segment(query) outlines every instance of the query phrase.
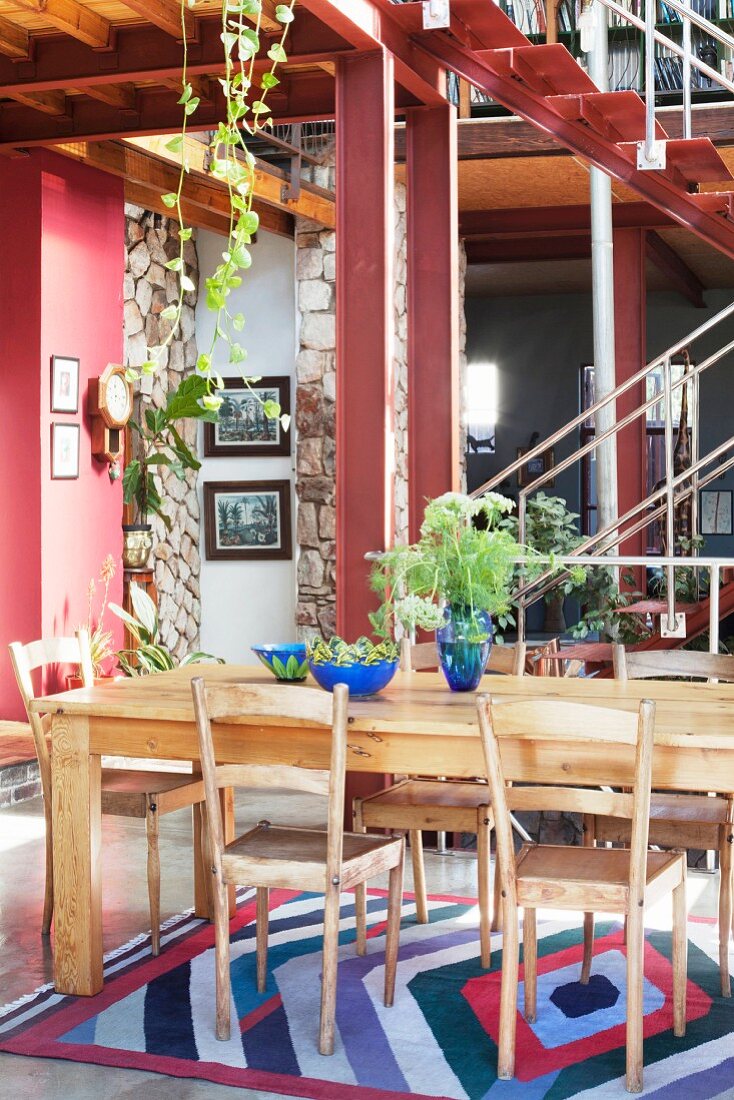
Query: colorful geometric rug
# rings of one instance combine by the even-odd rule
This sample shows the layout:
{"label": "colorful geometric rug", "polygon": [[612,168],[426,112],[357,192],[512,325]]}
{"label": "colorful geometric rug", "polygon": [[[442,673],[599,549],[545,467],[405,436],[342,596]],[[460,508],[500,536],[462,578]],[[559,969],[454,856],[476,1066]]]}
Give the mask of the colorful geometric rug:
{"label": "colorful geometric rug", "polygon": [[[592,981],[584,988],[578,983],[582,935],[575,913],[539,922],[538,1023],[530,1027],[521,1016],[523,992],[521,984],[517,1040],[517,1080],[505,1083],[496,1079],[496,1050],[502,935],[493,936],[492,970],[484,972],[479,964],[477,910],[473,900],[442,897],[430,899],[431,924],[416,924],[414,903],[406,896],[394,1008],[382,1006],[385,903],[383,892],[370,893],[370,952],[362,959],[354,953],[354,896],[343,895],[338,993],[336,1054],[324,1058],[317,1053],[322,904],[319,896],[272,890],[268,988],[261,996],[254,987],[254,892],[241,890],[237,917],[232,921],[233,1035],[225,1044],[214,1039],[213,927],[187,914],[168,923],[160,957],[151,958],[148,940],[140,938],[107,959],[105,991],[93,999],[57,996],[49,986],[0,1013],[0,1051],[137,1069],[322,1100],[395,1100],[400,1097],[443,1097],[452,1100],[551,1100],[625,1097],[625,959],[619,923],[598,922]],[[720,998],[715,923],[692,920],[689,925],[688,1027],[685,1039],[672,1037],[670,932],[650,930],[646,938],[645,1020],[645,1095],[661,1100],[697,1100],[734,1095],[734,1001]]]}

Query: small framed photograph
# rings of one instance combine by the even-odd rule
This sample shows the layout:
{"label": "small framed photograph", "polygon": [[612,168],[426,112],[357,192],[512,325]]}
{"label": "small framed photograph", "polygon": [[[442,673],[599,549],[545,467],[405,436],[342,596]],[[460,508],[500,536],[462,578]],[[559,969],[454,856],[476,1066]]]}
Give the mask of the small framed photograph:
{"label": "small framed photograph", "polygon": [[79,376],[80,362],[78,358],[52,356],[51,367],[51,412],[78,413],[79,397]]}
{"label": "small framed photograph", "polygon": [[[534,480],[554,467],[554,450],[550,448],[542,454],[529,461],[518,469],[518,484],[521,488],[530,485]],[[554,486],[555,478],[551,477],[542,485],[546,489]],[[521,458],[527,452],[529,448],[517,448],[517,459]]]}
{"label": "small framed photograph", "polygon": [[701,534],[706,535],[732,535],[733,531],[732,516],[732,490],[702,490],[700,496]]}
{"label": "small framed photograph", "polygon": [[51,479],[77,479],[79,475],[80,441],[80,428],[79,424],[51,423]]}
{"label": "small framed photograph", "polygon": [[224,378],[223,401],[217,422],[204,424],[204,452],[206,456],[289,456],[291,451],[290,431],[284,431],[279,420],[265,416],[264,403],[270,401],[278,403],[282,414],[290,415],[290,378],[286,376],[262,377],[248,388],[241,378]]}
{"label": "small framed photograph", "polygon": [[207,560],[283,560],[292,558],[290,499],[291,486],[288,480],[270,480],[239,482],[213,482],[204,484],[205,547]]}

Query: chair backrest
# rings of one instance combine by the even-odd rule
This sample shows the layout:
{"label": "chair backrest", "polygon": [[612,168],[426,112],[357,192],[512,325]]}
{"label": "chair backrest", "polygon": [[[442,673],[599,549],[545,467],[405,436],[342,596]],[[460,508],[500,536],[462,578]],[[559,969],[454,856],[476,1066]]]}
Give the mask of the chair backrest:
{"label": "chair backrest", "polygon": [[[486,672],[520,676],[524,675],[526,650],[524,642],[510,645],[493,645],[491,650]],[[436,642],[420,643],[411,643],[408,638],[403,638],[401,642],[400,655],[400,671],[420,671],[437,668],[439,663]]]}
{"label": "chair backrest", "polygon": [[30,704],[36,697],[33,681],[33,671],[52,665],[75,665],[80,669],[82,681],[85,687],[93,684],[93,671],[88,631],[80,628],[73,637],[62,637],[42,639],[25,644],[14,642],[9,644],[10,658],[32,731],[38,760],[44,798],[50,798],[50,759],[46,737],[47,723],[41,715],[30,711]]}
{"label": "chair backrest", "polygon": [[620,645],[614,645],[613,650],[614,677],[621,680],[675,677],[694,677],[734,682],[734,656],[726,654],[713,654],[705,652],[678,650],[631,651]]}
{"label": "chair backrest", "polygon": [[[240,786],[263,789],[282,788],[328,796],[327,829],[327,877],[339,875],[342,857],[348,699],[348,687],[336,684],[332,696],[319,689],[292,685],[260,685],[208,683],[200,676],[191,681],[207,810],[207,827],[211,858],[219,874],[224,846],[224,834],[218,792],[221,787]],[[212,734],[212,723],[246,717],[279,718],[332,730],[329,770],[319,770],[293,765],[217,765]],[[242,734],[245,738],[247,726],[242,725]]]}
{"label": "chair backrest", "polygon": [[[635,898],[644,885],[646,853],[648,841],[655,704],[648,700],[641,701],[638,713],[544,699],[493,703],[489,695],[480,694],[477,701],[479,726],[492,800],[500,878],[515,904],[516,863],[509,810],[557,810],[620,817],[632,820],[630,868],[630,887]],[[633,793],[619,793],[588,788],[505,785],[500,743],[503,738],[570,741],[599,741],[613,745],[636,746],[634,768],[630,778]]]}

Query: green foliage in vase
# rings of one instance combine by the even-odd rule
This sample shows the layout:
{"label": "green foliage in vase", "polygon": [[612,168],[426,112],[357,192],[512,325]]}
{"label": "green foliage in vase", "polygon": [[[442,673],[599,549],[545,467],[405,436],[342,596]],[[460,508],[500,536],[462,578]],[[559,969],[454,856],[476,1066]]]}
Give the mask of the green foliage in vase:
{"label": "green foliage in vase", "polygon": [[118,651],[117,656],[120,667],[127,677],[135,677],[168,671],[191,664],[207,662],[224,663],[222,659],[200,651],[188,654],[178,663],[170,651],[160,642],[158,613],[154,602],[141,587],[133,583],[130,587],[130,595],[135,615],[131,615],[117,604],[109,603],[110,610],[122,620],[137,643],[138,648]]}
{"label": "green foliage in vase", "polygon": [[315,664],[333,664],[339,666],[350,666],[356,664],[369,666],[385,661],[395,664],[399,659],[399,647],[397,643],[387,640],[376,643],[363,635],[355,642],[350,644],[336,635],[327,641],[320,638],[314,638],[306,642],[307,658]]}
{"label": "green foliage in vase", "polygon": [[375,632],[384,636],[390,635],[395,619],[405,628],[435,629],[444,620],[440,604],[444,600],[473,619],[476,612],[487,611],[502,629],[513,621],[511,610],[515,562],[522,552],[516,538],[501,521],[514,505],[506,498],[492,492],[477,500],[458,493],[447,493],[427,503],[419,540],[415,544],[391,548],[372,569],[371,587],[383,598],[380,610],[370,618]]}
{"label": "green foliage in vase", "polygon": [[201,463],[180,435],[178,423],[185,419],[212,421],[217,419],[216,412],[204,406],[203,400],[209,390],[207,380],[197,375],[192,375],[181,382],[176,389],[168,394],[166,406],[161,408],[146,408],[141,421],[133,420],[129,422],[137,440],[137,456],[126,465],[123,476],[123,499],[126,504],[134,502],[139,523],[147,523],[150,515],[159,515],[167,529],[171,530],[171,522],[164,509],[164,502],[158,489],[155,474],[164,467],[171,471],[179,480],[185,480],[187,470],[199,470]]}

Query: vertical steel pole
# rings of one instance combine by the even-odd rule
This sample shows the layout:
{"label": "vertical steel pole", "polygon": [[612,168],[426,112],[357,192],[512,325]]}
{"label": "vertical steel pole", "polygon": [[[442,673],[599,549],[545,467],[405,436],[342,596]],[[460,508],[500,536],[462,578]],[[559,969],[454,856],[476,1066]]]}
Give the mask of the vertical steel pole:
{"label": "vertical steel pole", "polygon": [[719,599],[720,571],[720,564],[718,562],[710,567],[710,585],[709,592],[710,614],[709,635],[710,633],[709,646],[710,653],[718,654],[719,649],[720,610]]}
{"label": "vertical steel pole", "polygon": [[648,162],[652,160],[654,153],[655,131],[655,81],[654,70],[655,28],[656,0],[645,0],[645,93],[646,115],[645,155]]}
{"label": "vertical steel pole", "polygon": [[[599,169],[590,167],[590,184],[592,252],[593,334],[595,377],[595,396],[597,400],[613,390],[616,384],[614,306],[613,238],[611,178]],[[612,436],[597,448],[597,475],[598,523],[600,528],[613,524],[618,515],[616,437]],[[593,48],[588,54],[589,75],[601,92],[608,91],[608,38],[606,10],[602,4],[596,4]],[[600,435],[614,426],[616,419],[615,401],[596,414],[596,434]]]}
{"label": "vertical steel pole", "polygon": [[[673,421],[672,396],[672,379],[671,362],[669,358],[665,360],[663,371],[664,393],[664,434],[665,442],[666,522],[666,554],[671,557],[675,555],[674,534],[674,520],[675,516],[673,478],[673,439],[672,435]],[[667,580],[667,614],[669,631],[674,631],[676,626],[674,579],[674,566],[669,564],[666,568]]]}
{"label": "vertical steel pole", "polygon": [[[683,19],[682,42],[684,53],[682,65],[683,100],[683,136],[687,141],[692,135],[691,84],[691,22],[687,15]],[[691,0],[682,0],[684,7],[690,10]]]}

